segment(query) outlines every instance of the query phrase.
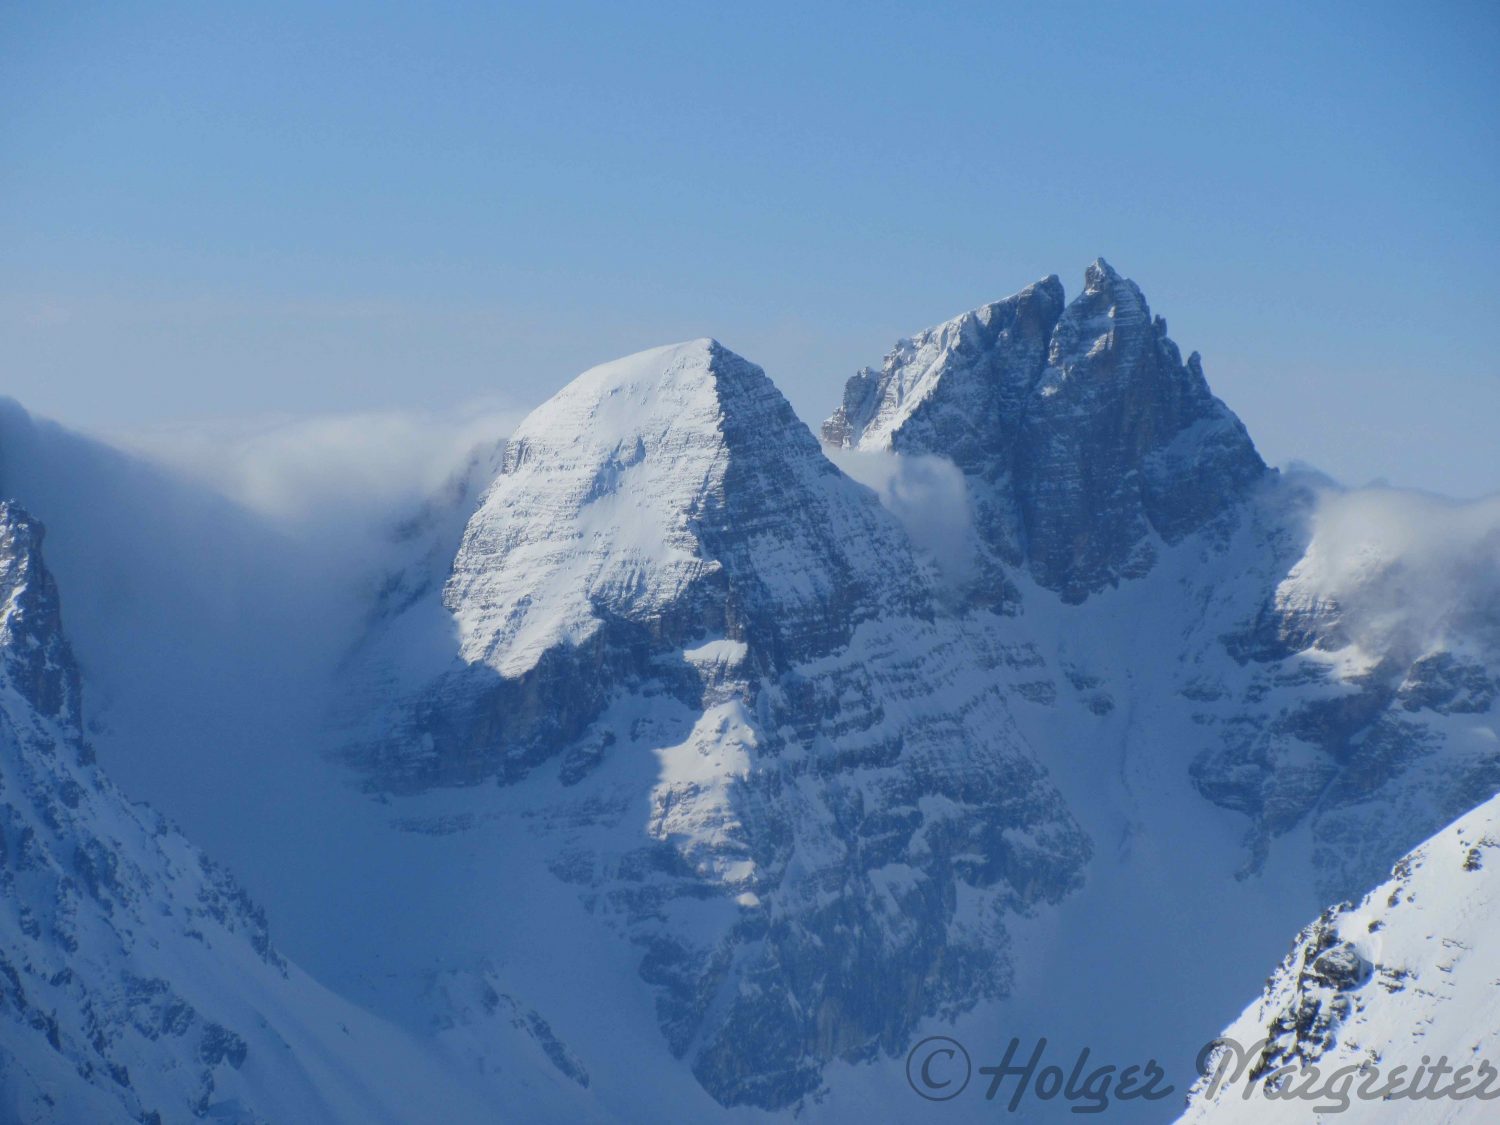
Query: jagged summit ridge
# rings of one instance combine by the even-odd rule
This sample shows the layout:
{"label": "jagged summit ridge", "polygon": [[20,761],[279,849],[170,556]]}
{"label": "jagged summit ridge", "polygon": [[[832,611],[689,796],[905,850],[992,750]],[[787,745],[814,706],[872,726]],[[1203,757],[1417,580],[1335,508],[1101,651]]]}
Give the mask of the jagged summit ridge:
{"label": "jagged summit ridge", "polygon": [[1226,512],[1266,470],[1242,424],[1209,390],[1196,352],[1185,363],[1162,318],[1153,317],[1140,288],[1099,258],[1086,269],[1084,292],[1068,304],[1055,276],[896,345],[878,374],[867,369],[849,380],[842,405],[823,427],[824,440],[843,447],[948,456],[969,478],[977,529],[998,561],[1028,566],[1036,580],[1073,602],[1150,568],[1156,555],[1155,541],[1175,542]]}
{"label": "jagged summit ridge", "polygon": [[[942,394],[962,398],[976,412],[975,419],[1004,409],[1003,398],[1024,395],[1046,350],[1052,328],[1066,303],[1061,281],[1054,274],[1007,298],[975,309],[897,343],[885,364],[885,375],[867,367],[848,382],[843,404],[823,426],[823,439],[837,446],[898,449],[914,440],[906,426],[920,430],[926,420],[924,407],[944,382],[964,385],[944,388]],[[961,447],[978,444],[989,436],[982,427],[960,428],[961,419],[934,419],[953,428],[941,436]],[[964,357],[972,361],[961,377],[956,371],[953,357]],[[954,455],[979,454],[979,449],[959,448]]]}

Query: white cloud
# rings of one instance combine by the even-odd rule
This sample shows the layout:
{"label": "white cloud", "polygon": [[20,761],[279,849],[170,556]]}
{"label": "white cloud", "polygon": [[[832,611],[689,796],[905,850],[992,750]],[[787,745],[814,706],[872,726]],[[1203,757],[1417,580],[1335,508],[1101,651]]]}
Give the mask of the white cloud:
{"label": "white cloud", "polygon": [[1472,501],[1456,501],[1417,491],[1378,487],[1344,491],[1327,485],[1317,488],[1309,548],[1281,588],[1281,597],[1330,598],[1339,605],[1345,630],[1363,647],[1380,652],[1399,645],[1425,650],[1460,634],[1500,634],[1500,494]]}
{"label": "white cloud", "polygon": [[521,418],[519,412],[478,404],[445,413],[393,411],[272,420],[219,422],[156,428],[114,435],[119,444],[192,477],[255,512],[299,530],[377,520],[423,500],[462,467],[475,449],[501,441]]}
{"label": "white cloud", "polygon": [[887,451],[860,451],[825,447],[825,453],[848,476],[874,490],[885,507],[903,524],[913,544],[930,558],[944,576],[956,583],[973,571],[975,544],[972,528],[972,513],[964,475],[948,458],[932,455],[910,455]]}

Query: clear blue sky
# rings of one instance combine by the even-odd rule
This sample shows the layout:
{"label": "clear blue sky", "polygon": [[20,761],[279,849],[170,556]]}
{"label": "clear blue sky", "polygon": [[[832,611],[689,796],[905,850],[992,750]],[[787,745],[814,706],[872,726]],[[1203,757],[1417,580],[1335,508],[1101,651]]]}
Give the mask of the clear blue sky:
{"label": "clear blue sky", "polygon": [[393,408],[442,409],[477,397],[530,406],[586,365],[661,342],[710,334],[765,366],[807,420],[826,415],[854,367],[877,361],[894,339],[1057,271],[1073,292],[1097,254],[1137,280],[1273,461],[1302,456],[1357,484],[1374,476],[1466,495],[1500,488],[1497,265],[1500,261],[1500,4],[1103,4],[18,4],[0,5],[0,387],[37,411],[89,429],[120,429],[176,420]]}

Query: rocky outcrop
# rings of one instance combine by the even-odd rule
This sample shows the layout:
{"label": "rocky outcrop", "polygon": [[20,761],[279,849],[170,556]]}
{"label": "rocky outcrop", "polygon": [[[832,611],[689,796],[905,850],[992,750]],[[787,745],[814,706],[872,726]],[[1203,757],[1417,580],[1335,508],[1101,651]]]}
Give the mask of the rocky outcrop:
{"label": "rocky outcrop", "polygon": [[6,679],[42,718],[57,722],[64,729],[76,735],[81,731],[81,694],[79,670],[61,628],[60,599],[55,581],[42,563],[43,527],[12,502],[0,502],[0,666]]}

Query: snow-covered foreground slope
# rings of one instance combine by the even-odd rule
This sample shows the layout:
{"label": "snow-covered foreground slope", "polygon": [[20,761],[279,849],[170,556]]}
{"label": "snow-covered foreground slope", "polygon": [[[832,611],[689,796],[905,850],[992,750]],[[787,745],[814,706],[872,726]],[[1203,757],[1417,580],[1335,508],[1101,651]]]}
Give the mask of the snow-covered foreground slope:
{"label": "snow-covered foreground slope", "polygon": [[205,1116],[224,1121],[410,1121],[446,1102],[458,1113],[482,1112],[421,1045],[317,984],[272,947],[264,914],[236,884],[156,814],[131,803],[100,773],[82,733],[79,675],[61,628],[59,593],[41,558],[42,528],[17,506],[0,503],[0,961],[0,1120],[22,1122],[178,1121]]}
{"label": "snow-covered foreground slope", "polygon": [[[230,866],[268,911],[286,957],[462,1079],[455,1086],[527,1120],[991,1119],[981,1081],[939,1106],[912,1091],[904,1056],[924,1035],[953,1035],[985,1066],[1015,1035],[1121,1064],[1159,1059],[1178,1093],[1170,1102],[1116,1102],[1109,1120],[1166,1120],[1179,1110],[1199,1048],[1233,1017],[1306,918],[1377,883],[1400,855],[1500,789],[1494,701],[1500,686],[1500,514],[1494,501],[1462,505],[1271,472],[1134,285],[1098,262],[1071,303],[1055,278],[900,343],[880,371],[855,378],[821,448],[761,370],[709,340],[656,349],[584,373],[508,436],[453,465],[452,480],[416,511],[390,512],[385,536],[351,532],[337,549],[115,453],[0,415],[0,485],[46,517],[63,590],[79,589],[76,641],[96,704],[93,738],[105,767]],[[1025,1120],[1074,1119],[1067,1104],[1030,1101]]]}
{"label": "snow-covered foreground slope", "polygon": [[1210,1072],[1197,1088],[1183,1122],[1225,1123],[1300,1122],[1311,1120],[1435,1122],[1492,1121],[1500,1094],[1500,854],[1500,797],[1464,816],[1397,863],[1391,877],[1355,904],[1332,906],[1302,932],[1258,999],[1222,1033],[1227,1042],[1206,1064]]}

